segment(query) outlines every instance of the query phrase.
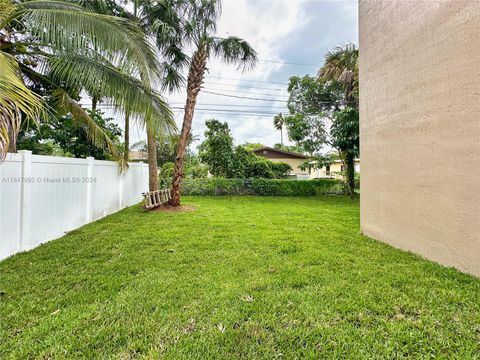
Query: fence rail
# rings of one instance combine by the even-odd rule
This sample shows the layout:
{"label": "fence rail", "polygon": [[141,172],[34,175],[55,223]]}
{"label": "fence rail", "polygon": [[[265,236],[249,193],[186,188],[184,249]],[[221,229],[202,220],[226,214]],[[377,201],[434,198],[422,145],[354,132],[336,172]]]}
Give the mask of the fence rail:
{"label": "fence rail", "polygon": [[20,151],[16,154],[8,154],[6,160],[0,164],[0,260],[19,252],[31,249],[41,244],[62,236],[67,232],[141,201],[143,192],[148,191],[148,165],[141,163],[131,163],[128,171],[120,175],[117,163],[90,158],[82,159],[32,155],[30,151]]}

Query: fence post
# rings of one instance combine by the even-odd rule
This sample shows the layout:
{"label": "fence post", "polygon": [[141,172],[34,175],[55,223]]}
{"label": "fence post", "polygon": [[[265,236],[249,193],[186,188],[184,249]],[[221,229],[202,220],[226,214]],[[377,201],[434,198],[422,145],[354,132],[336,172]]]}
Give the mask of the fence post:
{"label": "fence post", "polygon": [[87,185],[86,192],[86,202],[85,215],[86,223],[88,223],[92,221],[92,193],[93,181],[91,181],[93,176],[94,170],[94,157],[88,157],[86,158],[87,166],[87,176],[86,187]]}
{"label": "fence post", "polygon": [[124,177],[124,173],[120,173],[119,175],[119,179],[118,198],[118,207],[120,211],[122,209],[123,195]]}
{"label": "fence post", "polygon": [[27,249],[26,245],[28,241],[29,233],[29,228],[28,217],[30,209],[30,201],[31,161],[32,152],[27,150],[21,150],[17,152],[22,156],[20,192],[19,236],[19,240],[18,247],[19,251],[25,250]]}
{"label": "fence post", "polygon": [[142,194],[147,191],[149,190],[148,188],[145,192],[145,189],[143,185],[144,181],[145,163],[142,161],[138,163],[142,164],[139,166],[140,178],[139,185],[140,189],[139,193]]}

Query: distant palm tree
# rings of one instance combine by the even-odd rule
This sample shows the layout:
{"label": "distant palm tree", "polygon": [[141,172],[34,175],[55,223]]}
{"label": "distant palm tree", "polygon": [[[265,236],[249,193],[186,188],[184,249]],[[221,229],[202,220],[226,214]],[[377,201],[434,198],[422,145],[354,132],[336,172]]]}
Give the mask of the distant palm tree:
{"label": "distant palm tree", "polygon": [[[158,76],[156,72],[158,65],[155,54],[139,26],[124,18],[101,14],[80,5],[90,6],[93,2],[81,1],[77,4],[55,0],[34,0],[17,3],[2,1],[0,5],[0,113],[0,156],[4,156],[9,147],[13,149],[22,116],[37,120],[43,111],[69,112],[80,123],[84,126],[91,140],[99,146],[104,146],[124,165],[123,156],[101,128],[90,117],[76,99],[82,90],[92,94],[100,94],[118,109],[128,108],[131,114],[145,124],[148,129],[167,128],[175,127],[170,108],[160,95],[152,89],[152,84]],[[32,91],[30,86],[48,93],[48,102]]]}
{"label": "distant palm tree", "polygon": [[320,79],[327,81],[334,81],[339,83],[344,91],[345,101],[346,105],[353,107],[358,109],[358,50],[355,45],[350,43],[345,45],[340,46],[327,54],[324,66],[320,69],[319,74]]}
{"label": "distant palm tree", "polygon": [[280,131],[281,135],[281,143],[282,147],[284,145],[283,138],[283,128],[285,124],[285,119],[281,113],[274,117],[274,125],[275,129]]}
{"label": "distant palm tree", "polygon": [[[157,30],[157,44],[163,51],[163,56],[168,60],[164,66],[164,78],[170,80],[166,83],[171,88],[179,87],[182,80],[177,70],[186,64],[189,68],[187,83],[187,96],[182,128],[176,151],[175,165],[172,186],[172,196],[170,204],[174,206],[180,206],[180,192],[183,175],[184,160],[192,123],[197,97],[202,87],[208,59],[213,55],[230,64],[237,64],[240,69],[244,70],[248,67],[253,67],[257,61],[256,51],[245,41],[235,36],[224,38],[215,36],[216,23],[221,11],[221,0],[171,0],[169,1],[159,1],[149,13]],[[190,59],[184,52],[189,48],[193,48],[193,54]]]}

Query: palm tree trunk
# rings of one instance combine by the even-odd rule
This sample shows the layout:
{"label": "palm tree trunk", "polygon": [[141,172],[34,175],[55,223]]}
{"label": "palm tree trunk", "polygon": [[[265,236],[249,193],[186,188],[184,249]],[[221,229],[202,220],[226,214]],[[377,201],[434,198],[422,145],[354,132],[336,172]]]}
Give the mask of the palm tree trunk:
{"label": "palm tree trunk", "polygon": [[354,164],[355,158],[351,153],[347,153],[345,158],[346,172],[346,179],[348,192],[351,198],[353,198],[355,194],[355,173]]}
{"label": "palm tree trunk", "polygon": [[170,202],[171,206],[180,206],[180,197],[183,175],[184,159],[192,124],[193,117],[198,94],[200,91],[206,67],[207,53],[202,49],[197,49],[192,58],[189,73],[187,85],[187,98],[186,102],[182,128],[176,151],[174,172],[172,184],[172,196]]}
{"label": "palm tree trunk", "polygon": [[147,145],[148,153],[149,175],[149,191],[154,191],[159,190],[159,183],[157,163],[157,158],[156,143],[155,132],[147,129]]}
{"label": "palm tree trunk", "polygon": [[96,96],[92,96],[92,106],[91,110],[94,111],[96,111],[97,107],[98,99]]}
{"label": "palm tree trunk", "polygon": [[281,142],[282,148],[284,144],[283,141],[283,125],[280,129],[281,135]]}
{"label": "palm tree trunk", "polygon": [[14,105],[12,111],[3,111],[0,107],[0,120],[4,123],[2,127],[6,130],[7,134],[7,138],[9,142],[8,145],[7,152],[12,153],[17,153],[17,139],[20,129],[22,116],[20,111],[18,107]]}
{"label": "palm tree trunk", "polygon": [[130,115],[127,111],[125,114],[125,122],[124,141],[124,157],[125,161],[129,162],[129,137],[130,123],[129,119]]}
{"label": "palm tree trunk", "polygon": [[16,153],[17,151],[16,143],[17,141],[17,137],[18,133],[17,130],[12,127],[9,127],[7,128],[9,143],[8,147],[7,152],[12,153]]}

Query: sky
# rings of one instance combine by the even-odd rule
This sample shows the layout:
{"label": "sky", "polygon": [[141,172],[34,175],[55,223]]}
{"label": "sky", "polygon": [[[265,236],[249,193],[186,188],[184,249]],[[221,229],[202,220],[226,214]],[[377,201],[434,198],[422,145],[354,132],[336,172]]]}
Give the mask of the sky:
{"label": "sky", "polygon": [[[202,139],[205,128],[205,120],[214,118],[228,123],[236,144],[250,143],[255,142],[270,146],[280,142],[280,132],[273,128],[273,118],[275,113],[286,112],[287,86],[289,77],[296,75],[315,75],[322,64],[325,54],[336,46],[350,42],[358,44],[357,0],[223,0],[222,14],[218,22],[217,36],[235,35],[247,40],[258,53],[259,62],[253,70],[241,73],[235,66],[224,64],[213,57],[209,62],[204,87],[198,98],[192,129],[192,133]],[[173,110],[179,129],[181,125],[186,94],[181,92],[166,95]],[[137,127],[131,130],[132,135],[131,144],[146,138],[143,131]],[[120,126],[123,122],[120,115],[115,115]],[[193,145],[193,151],[200,143],[201,139]],[[284,143],[289,143],[284,134]],[[216,95],[211,93],[221,94],[229,96]],[[247,97],[252,99],[235,98]]]}

